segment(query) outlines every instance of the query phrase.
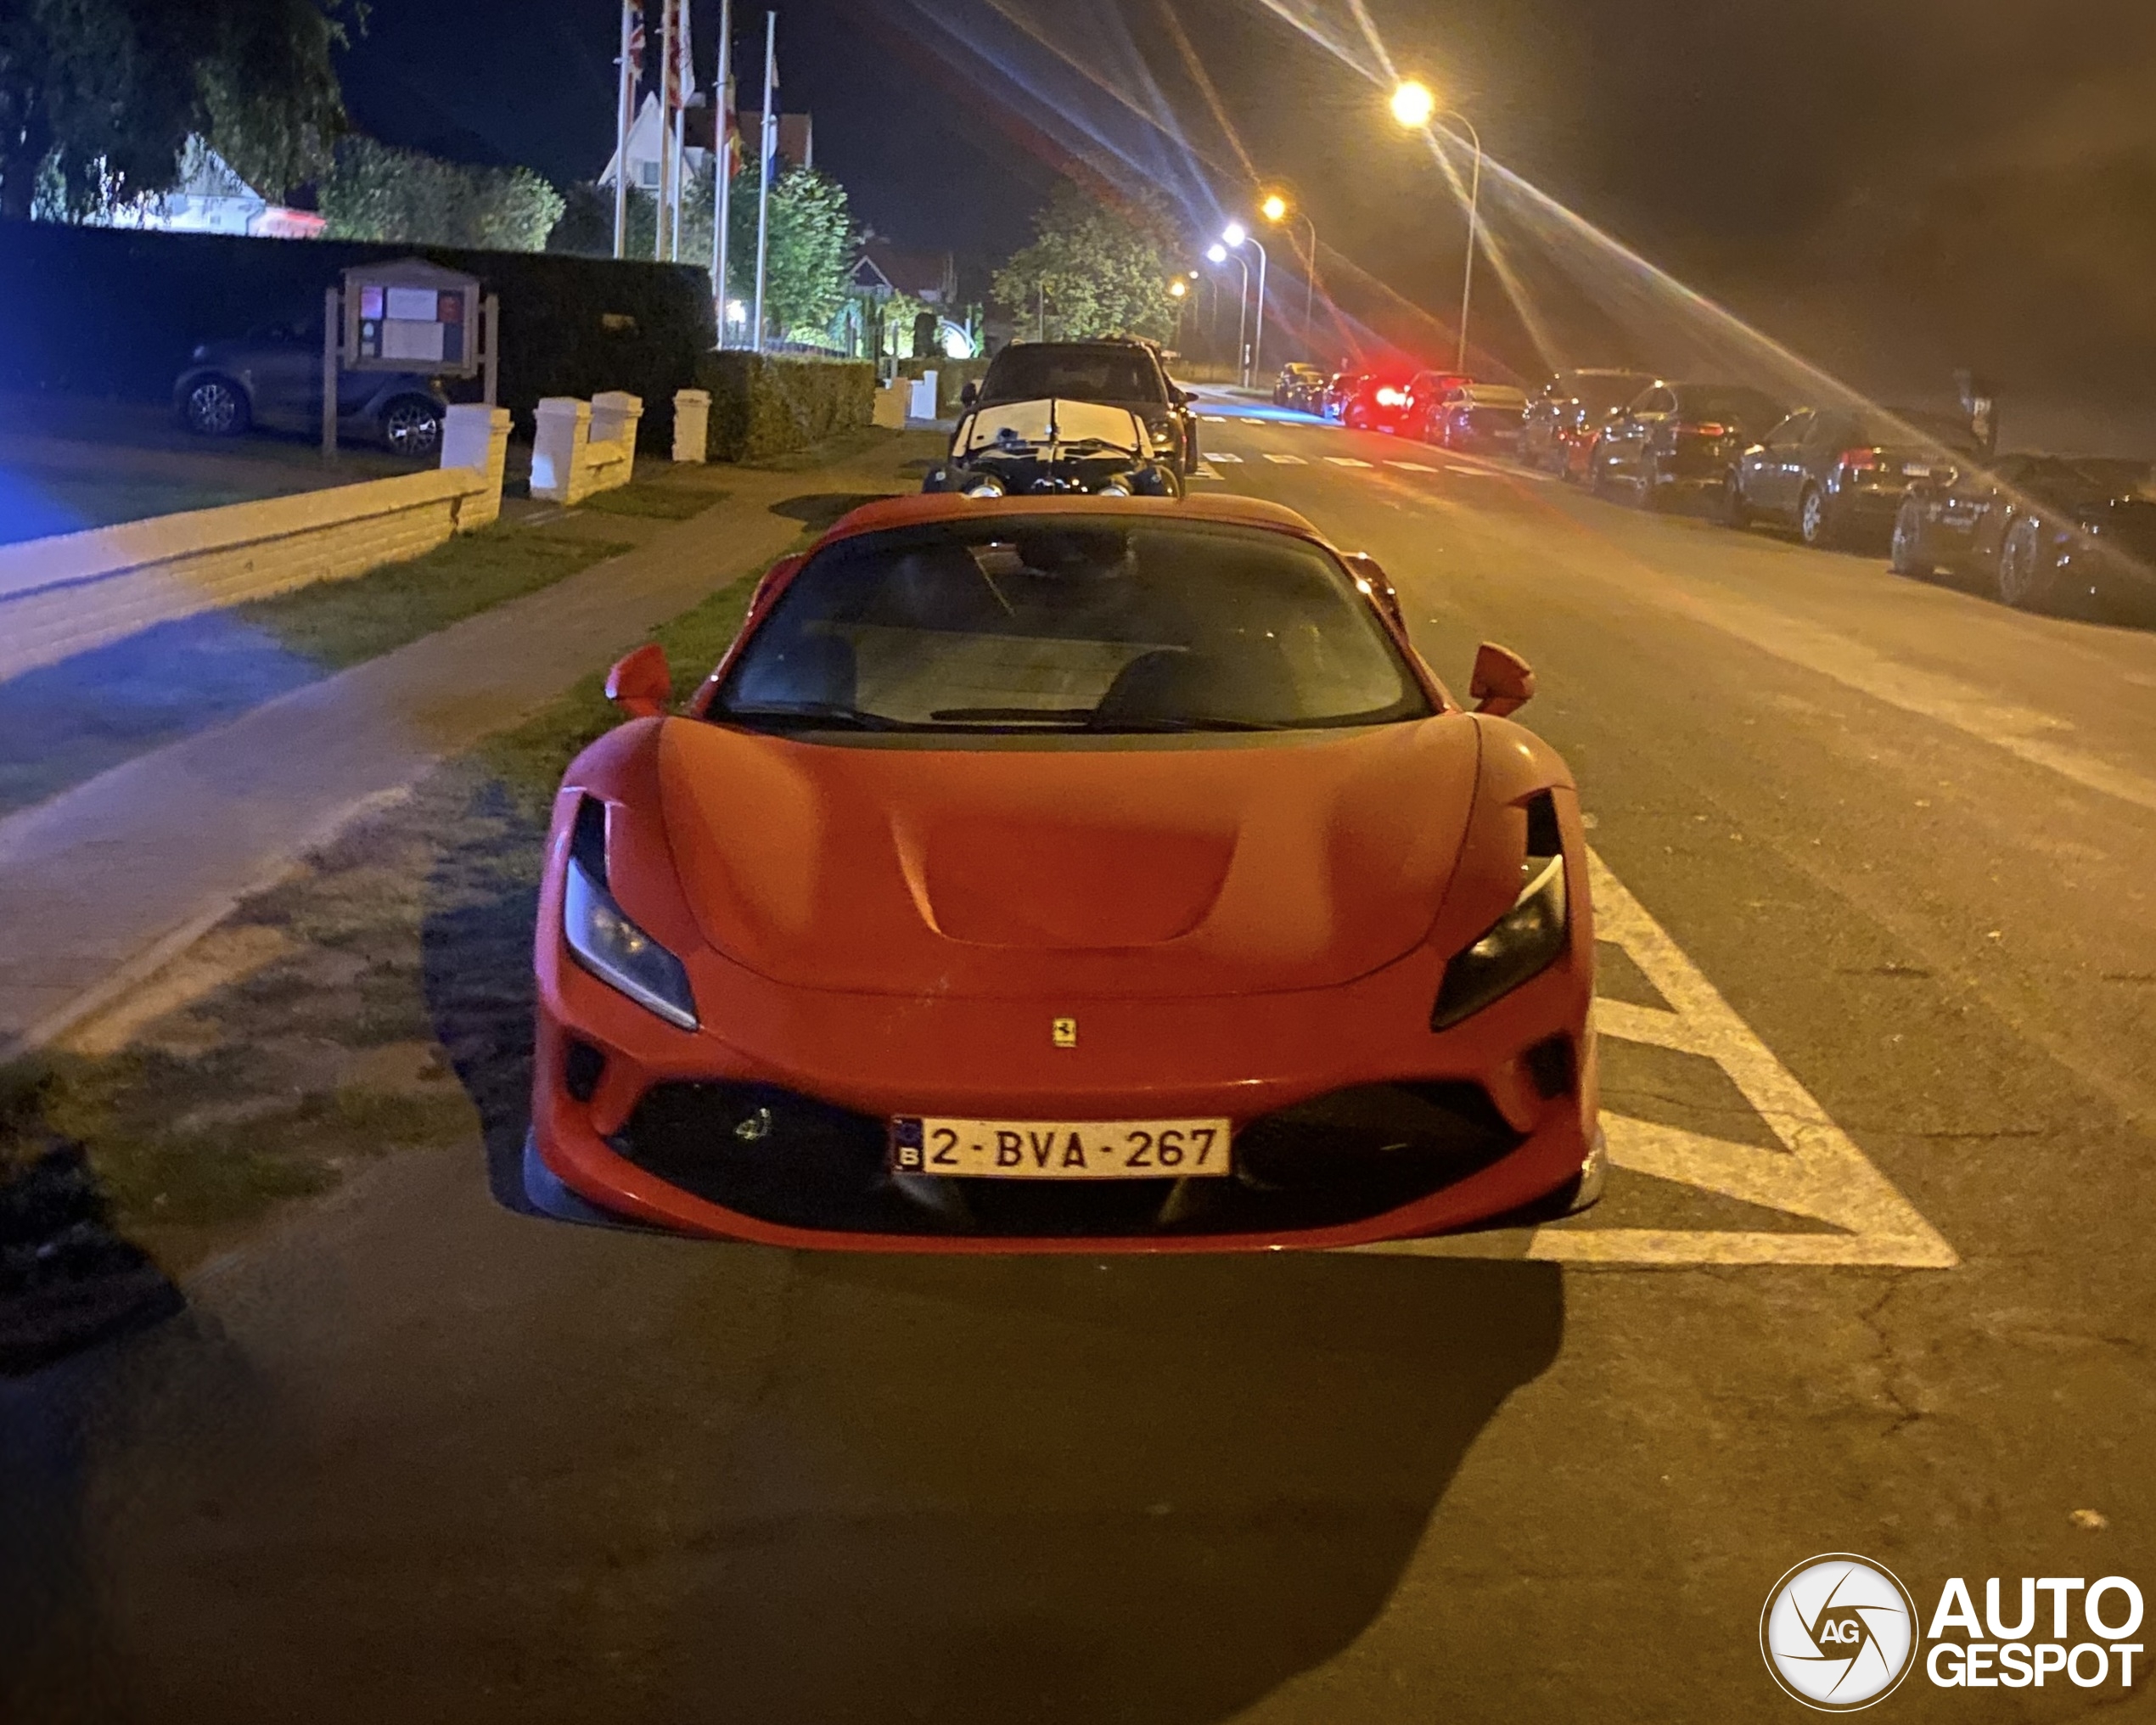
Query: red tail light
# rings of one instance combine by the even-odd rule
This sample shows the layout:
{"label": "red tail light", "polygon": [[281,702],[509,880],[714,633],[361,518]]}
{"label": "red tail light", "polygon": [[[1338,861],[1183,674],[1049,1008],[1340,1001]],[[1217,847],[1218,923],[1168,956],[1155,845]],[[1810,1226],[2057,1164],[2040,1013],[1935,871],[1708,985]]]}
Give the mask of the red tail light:
{"label": "red tail light", "polygon": [[1848,470],[1857,471],[1873,469],[1882,465],[1878,452],[1875,448],[1857,448],[1844,451],[1840,457],[1840,464]]}
{"label": "red tail light", "polygon": [[1704,422],[1694,424],[1679,424],[1676,429],[1680,435],[1694,435],[1708,439],[1718,439],[1729,435],[1730,428],[1718,422]]}

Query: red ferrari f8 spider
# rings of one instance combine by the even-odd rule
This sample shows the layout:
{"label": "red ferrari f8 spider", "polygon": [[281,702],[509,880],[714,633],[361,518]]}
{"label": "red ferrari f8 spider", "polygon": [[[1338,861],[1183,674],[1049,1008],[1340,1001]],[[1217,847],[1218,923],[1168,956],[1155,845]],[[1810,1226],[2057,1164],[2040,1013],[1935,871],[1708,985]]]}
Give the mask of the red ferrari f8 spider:
{"label": "red ferrari f8 spider", "polygon": [[1601,1183],[1586,859],[1573,780],[1550,748],[1504,716],[1533,693],[1526,666],[1486,643],[1463,711],[1412,648],[1391,585],[1369,559],[1339,554],[1299,515],[1251,499],[972,498],[934,494],[863,507],[764,577],[734,645],[678,712],[663,655],[648,645],[616,666],[608,691],[629,716],[572,763],[553,811],[536,941],[539,1029],[527,1194],[548,1212],[794,1246],[946,1250],[1151,1250],[1346,1245],[1582,1206]]}

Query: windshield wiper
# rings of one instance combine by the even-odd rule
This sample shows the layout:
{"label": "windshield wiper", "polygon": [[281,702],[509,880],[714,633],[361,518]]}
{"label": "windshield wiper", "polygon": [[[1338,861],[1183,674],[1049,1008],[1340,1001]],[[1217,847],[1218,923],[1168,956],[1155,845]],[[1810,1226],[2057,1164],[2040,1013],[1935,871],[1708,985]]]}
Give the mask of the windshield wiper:
{"label": "windshield wiper", "polygon": [[929,717],[935,722],[1031,722],[1084,723],[1092,716],[1092,708],[1036,708],[1016,706],[975,706],[932,710]]}
{"label": "windshield wiper", "polygon": [[1093,725],[1091,728],[1105,733],[1268,732],[1297,728],[1295,724],[1281,722],[1264,722],[1219,717],[1202,719],[1162,716],[1123,718]]}
{"label": "windshield wiper", "polygon": [[811,728],[882,731],[915,728],[896,721],[834,703],[804,702],[722,710],[722,718],[748,723],[764,722],[795,723]]}

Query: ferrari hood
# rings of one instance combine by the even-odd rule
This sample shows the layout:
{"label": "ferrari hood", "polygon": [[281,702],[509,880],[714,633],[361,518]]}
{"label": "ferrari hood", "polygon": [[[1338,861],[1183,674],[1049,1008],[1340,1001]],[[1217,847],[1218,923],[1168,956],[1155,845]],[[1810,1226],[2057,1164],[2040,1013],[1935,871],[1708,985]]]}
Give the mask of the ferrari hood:
{"label": "ferrari hood", "polygon": [[731,958],[776,980],[856,992],[1032,996],[1053,988],[1101,997],[1301,990],[1345,982],[1404,954],[1433,923],[1465,831],[1478,768],[1477,727],[1456,714],[1352,733],[1204,746],[1080,746],[946,750],[810,743],[675,719],[661,726],[657,744],[665,824],[680,882],[704,937]]}

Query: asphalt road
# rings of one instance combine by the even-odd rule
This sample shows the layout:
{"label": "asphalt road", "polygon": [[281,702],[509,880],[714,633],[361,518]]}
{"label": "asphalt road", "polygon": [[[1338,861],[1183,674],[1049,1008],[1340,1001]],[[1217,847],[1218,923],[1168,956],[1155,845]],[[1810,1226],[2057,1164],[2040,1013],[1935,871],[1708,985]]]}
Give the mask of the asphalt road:
{"label": "asphalt road", "polygon": [[[2032,618],[1850,556],[1594,502],[1558,485],[1377,436],[1254,420],[1208,423],[1209,486],[1280,499],[1393,573],[1425,652],[1458,690],[1483,638],[1525,654],[1541,688],[1524,713],[1574,763],[1601,860],[1606,1098],[1618,1167],[1600,1210],[1562,1227],[1364,1254],[1160,1261],[844,1260],[671,1242],[530,1222],[490,1204],[479,1159],[393,1160],[191,1289],[191,1316],[112,1355],[0,1396],[15,1527],[0,1594],[0,1713],[105,1719],[1311,1722],[1752,1720],[1806,1717],[1771,1685],[1759,1652],[1760,1610],[1777,1576],[1814,1553],[1857,1551],[1893,1568],[1928,1615],[1946,1578],[2053,1576],[2155,1578],[2149,1176],[2156,1120],[2156,635]],[[1922,1720],[2147,1717],[2120,1687],[1943,1691],[1917,1673],[1873,1717]]]}

